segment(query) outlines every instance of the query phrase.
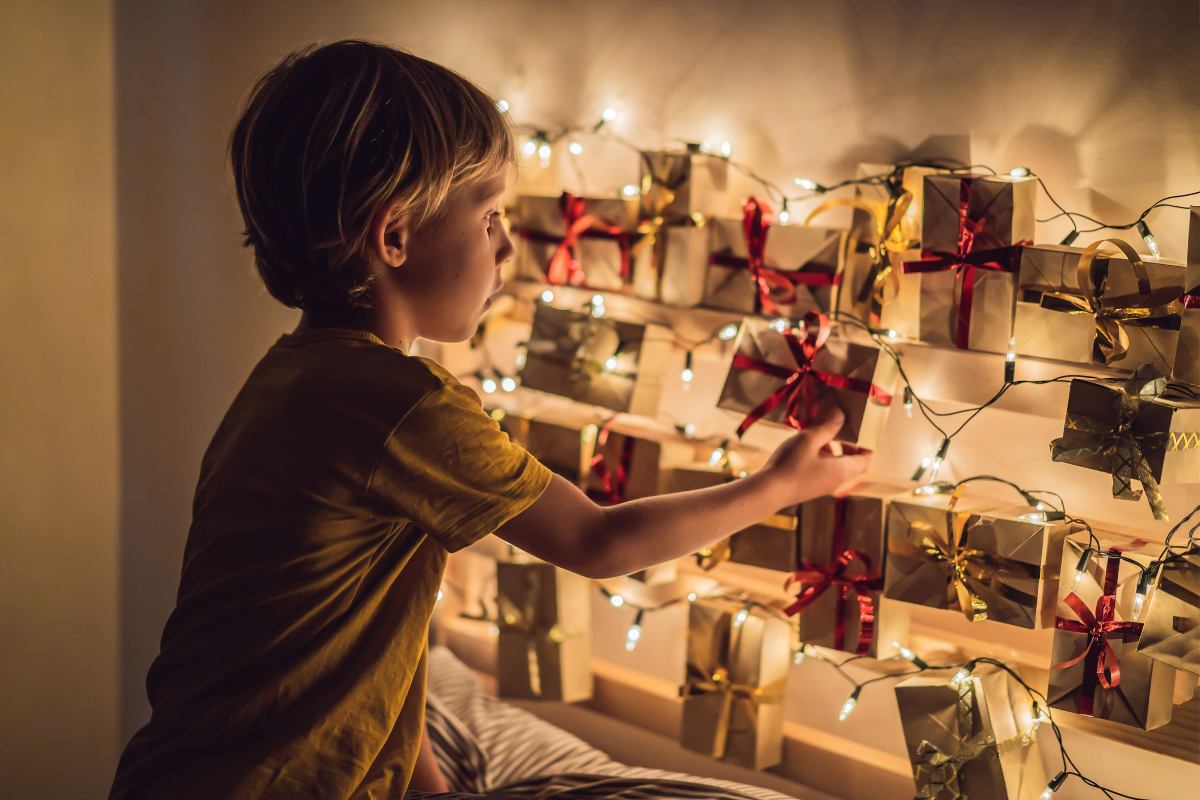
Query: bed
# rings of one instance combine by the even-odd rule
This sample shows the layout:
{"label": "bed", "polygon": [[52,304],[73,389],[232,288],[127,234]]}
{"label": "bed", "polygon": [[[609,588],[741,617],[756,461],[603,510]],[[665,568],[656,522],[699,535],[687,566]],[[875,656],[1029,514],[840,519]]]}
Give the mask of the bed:
{"label": "bed", "polygon": [[486,694],[477,676],[447,649],[439,646],[430,652],[427,704],[427,726],[435,756],[452,793],[429,795],[410,791],[408,798],[434,797],[451,800],[488,794],[532,800],[588,800],[601,797],[628,800],[657,800],[671,798],[694,800],[795,800],[768,789],[729,781],[621,764],[577,737],[529,713]]}

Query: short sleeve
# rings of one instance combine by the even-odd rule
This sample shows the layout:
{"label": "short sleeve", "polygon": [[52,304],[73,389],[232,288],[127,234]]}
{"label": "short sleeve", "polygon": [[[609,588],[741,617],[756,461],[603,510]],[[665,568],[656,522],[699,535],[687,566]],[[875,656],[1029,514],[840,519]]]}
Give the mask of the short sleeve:
{"label": "short sleeve", "polygon": [[389,437],[368,487],[368,502],[376,517],[410,520],[449,551],[454,552],[486,536],[533,504],[549,484],[552,473],[506,435],[484,410],[476,393],[453,379],[427,395],[404,417]]}

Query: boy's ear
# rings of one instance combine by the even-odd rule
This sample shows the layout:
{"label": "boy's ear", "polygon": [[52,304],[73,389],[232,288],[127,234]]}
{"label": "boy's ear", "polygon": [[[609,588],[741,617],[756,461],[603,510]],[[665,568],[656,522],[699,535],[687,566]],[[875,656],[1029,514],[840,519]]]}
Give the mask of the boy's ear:
{"label": "boy's ear", "polygon": [[386,205],[378,210],[372,218],[365,247],[368,263],[377,262],[390,267],[400,267],[407,259],[407,248],[411,231],[410,216],[399,213],[400,201]]}

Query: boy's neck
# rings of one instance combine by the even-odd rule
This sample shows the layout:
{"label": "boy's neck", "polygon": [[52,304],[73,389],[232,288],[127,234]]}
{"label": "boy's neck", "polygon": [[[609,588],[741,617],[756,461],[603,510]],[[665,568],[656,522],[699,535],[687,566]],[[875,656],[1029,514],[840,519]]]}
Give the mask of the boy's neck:
{"label": "boy's neck", "polygon": [[316,330],[332,328],[367,331],[389,346],[407,353],[412,344],[412,338],[404,326],[387,315],[372,313],[374,309],[357,308],[337,311],[319,310],[304,310],[299,323],[293,333],[300,334]]}

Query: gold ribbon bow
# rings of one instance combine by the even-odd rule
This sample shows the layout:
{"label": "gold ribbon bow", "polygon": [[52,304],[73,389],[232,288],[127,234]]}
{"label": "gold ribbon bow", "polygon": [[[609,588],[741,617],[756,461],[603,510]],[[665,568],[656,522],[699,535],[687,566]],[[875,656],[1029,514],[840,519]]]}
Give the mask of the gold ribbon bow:
{"label": "gold ribbon bow", "polygon": [[[1128,243],[1119,239],[1101,239],[1089,245],[1080,256],[1076,270],[1077,292],[1063,291],[1042,291],[1041,307],[1068,313],[1093,315],[1096,329],[1093,347],[1093,361],[1109,366],[1122,359],[1129,350],[1129,336],[1125,326],[1148,326],[1163,318],[1181,314],[1183,310],[1182,286],[1170,286],[1155,290],[1151,288],[1149,276],[1143,260]],[[1134,272],[1138,285],[1137,296],[1109,298],[1105,296],[1108,283],[1107,274],[1099,268],[1106,255],[1097,253],[1103,243],[1112,243],[1125,255]]]}
{"label": "gold ribbon bow", "polygon": [[642,161],[647,173],[642,177],[641,194],[641,205],[645,218],[638,224],[638,233],[642,236],[632,250],[638,255],[643,250],[649,250],[655,277],[655,296],[661,298],[666,242],[666,237],[659,238],[659,230],[664,224],[664,211],[675,199],[677,190],[684,180],[690,180],[690,175],[686,176],[677,184],[672,184],[669,173],[670,158],[663,158],[660,169],[655,169],[655,164],[648,153],[642,153]]}
{"label": "gold ribbon bow", "polygon": [[1098,458],[1110,466],[1113,479],[1113,498],[1140,501],[1143,491],[1132,489],[1131,481],[1135,477],[1141,483],[1156,520],[1168,520],[1164,504],[1144,451],[1146,444],[1161,445],[1165,449],[1191,449],[1197,437],[1178,437],[1166,431],[1145,433],[1135,432],[1134,427],[1143,403],[1151,403],[1166,391],[1167,379],[1153,364],[1145,364],[1136,370],[1118,391],[1117,421],[1112,424],[1099,422],[1087,415],[1068,413],[1066,417],[1066,429],[1077,432],[1051,441],[1052,461],[1069,463]]}

